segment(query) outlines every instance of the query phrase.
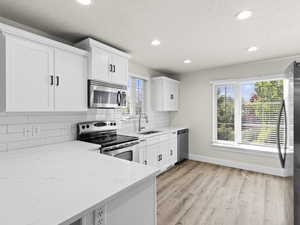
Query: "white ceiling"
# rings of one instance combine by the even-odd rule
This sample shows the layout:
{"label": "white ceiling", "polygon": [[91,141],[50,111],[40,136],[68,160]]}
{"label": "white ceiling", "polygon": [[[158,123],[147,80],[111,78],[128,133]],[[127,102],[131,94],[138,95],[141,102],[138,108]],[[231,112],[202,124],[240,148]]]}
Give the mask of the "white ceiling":
{"label": "white ceiling", "polygon": [[[0,0],[0,16],[28,25],[73,42],[88,36],[96,38],[131,53],[135,61],[155,69],[181,73],[193,71],[201,69],[282,56],[293,55],[300,53],[300,0],[177,0],[93,0],[93,4],[88,7],[80,5],[74,0]],[[245,21],[237,21],[234,17],[238,11],[249,9],[253,11],[253,17]],[[162,44],[158,47],[153,47],[149,44],[153,38],[158,38]],[[257,52],[251,53],[247,52],[247,48],[254,44],[261,49]],[[183,60],[187,58],[192,59],[192,64],[183,64]]]}

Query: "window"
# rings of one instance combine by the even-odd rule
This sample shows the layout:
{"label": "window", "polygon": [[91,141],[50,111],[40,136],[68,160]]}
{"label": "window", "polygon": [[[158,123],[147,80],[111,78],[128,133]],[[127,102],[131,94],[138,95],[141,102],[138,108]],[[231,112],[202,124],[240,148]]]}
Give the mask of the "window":
{"label": "window", "polygon": [[[214,143],[221,144],[230,144],[238,146],[257,146],[275,148],[277,144],[277,126],[278,118],[283,99],[285,99],[285,94],[287,91],[287,80],[275,78],[274,79],[262,80],[244,81],[216,82],[214,85],[214,133],[213,135]],[[281,140],[283,140],[284,133],[284,128],[282,125],[280,131]]]}
{"label": "window", "polygon": [[218,140],[229,141],[234,141],[234,87],[231,85],[226,85],[222,86],[219,86],[215,89],[217,89],[217,138]]}
{"label": "window", "polygon": [[127,107],[123,112],[124,114],[137,115],[141,112],[144,113],[145,111],[145,89],[146,83],[147,81],[143,79],[133,77],[129,77],[128,81],[127,92]]}
{"label": "window", "polygon": [[276,136],[278,115],[280,110],[283,98],[283,80],[278,80],[276,81],[270,81],[252,82],[241,84],[241,118],[241,142],[244,144],[267,145],[273,146],[276,145]]}

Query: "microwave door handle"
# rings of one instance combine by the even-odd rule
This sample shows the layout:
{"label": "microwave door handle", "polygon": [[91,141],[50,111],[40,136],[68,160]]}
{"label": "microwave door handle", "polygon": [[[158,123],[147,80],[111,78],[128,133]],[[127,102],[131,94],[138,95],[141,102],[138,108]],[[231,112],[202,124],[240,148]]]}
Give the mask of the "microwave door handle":
{"label": "microwave door handle", "polygon": [[121,93],[122,92],[118,91],[117,96],[117,103],[119,107],[121,104]]}

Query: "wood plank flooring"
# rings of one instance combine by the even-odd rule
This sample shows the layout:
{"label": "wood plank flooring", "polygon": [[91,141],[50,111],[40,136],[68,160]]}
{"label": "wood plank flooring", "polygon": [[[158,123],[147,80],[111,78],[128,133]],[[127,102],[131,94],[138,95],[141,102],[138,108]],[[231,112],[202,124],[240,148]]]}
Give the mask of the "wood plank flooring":
{"label": "wood plank flooring", "polygon": [[252,172],[193,161],[185,161],[159,176],[157,180],[157,192],[158,190],[157,203],[158,225],[293,225],[293,208],[292,204],[293,194],[292,183],[291,179],[278,177]]}

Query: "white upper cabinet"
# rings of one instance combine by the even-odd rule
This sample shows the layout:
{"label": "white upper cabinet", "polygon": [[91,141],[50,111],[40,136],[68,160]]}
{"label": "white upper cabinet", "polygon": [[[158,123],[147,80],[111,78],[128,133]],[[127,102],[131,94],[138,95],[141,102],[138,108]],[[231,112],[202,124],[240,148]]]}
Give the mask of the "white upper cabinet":
{"label": "white upper cabinet", "polygon": [[101,49],[97,48],[93,48],[90,52],[90,63],[89,61],[90,67],[89,72],[91,80],[92,79],[97,80],[105,82],[109,82],[110,80],[110,70],[112,70],[110,65],[110,57],[111,57],[109,53]]}
{"label": "white upper cabinet", "polygon": [[154,110],[161,111],[178,111],[179,86],[179,81],[174,80],[166,77],[154,77],[156,78],[152,78],[151,84],[152,88],[152,105],[154,109]]}
{"label": "white upper cabinet", "polygon": [[109,83],[127,86],[128,78],[128,63],[129,55],[123,52],[89,38],[78,43],[77,46],[86,50],[90,51],[89,60],[89,79],[91,79]]}
{"label": "white upper cabinet", "polygon": [[3,96],[6,96],[5,103],[6,101],[6,111],[10,112],[29,111],[53,111],[53,89],[50,85],[50,76],[54,73],[53,69],[54,53],[53,48],[24,39],[10,35],[2,36],[2,46],[1,51],[3,51],[6,60],[2,62],[4,65],[1,78],[2,84],[6,83],[6,87],[2,86],[6,92]]}
{"label": "white upper cabinet", "polygon": [[1,51],[0,64],[0,110],[4,112],[40,112],[63,111],[87,111],[87,90],[87,52],[64,44],[23,31],[16,29],[17,36],[2,30],[0,42]]}
{"label": "white upper cabinet", "polygon": [[120,56],[118,55],[112,55],[111,58],[111,63],[113,67],[113,71],[111,74],[111,82],[115,84],[126,85],[127,87],[128,79],[128,59]]}
{"label": "white upper cabinet", "polygon": [[86,96],[87,88],[87,57],[69,52],[64,50],[56,49],[55,52],[55,111],[85,111],[87,106],[87,100]]}

